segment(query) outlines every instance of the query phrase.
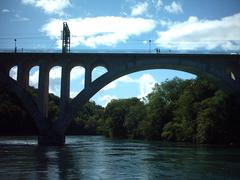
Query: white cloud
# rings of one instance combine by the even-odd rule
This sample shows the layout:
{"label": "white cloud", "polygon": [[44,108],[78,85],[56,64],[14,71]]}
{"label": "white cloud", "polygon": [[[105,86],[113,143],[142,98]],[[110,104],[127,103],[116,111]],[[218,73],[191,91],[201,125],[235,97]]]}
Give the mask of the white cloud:
{"label": "white cloud", "polygon": [[58,67],[54,67],[50,70],[49,77],[50,75],[50,79],[60,79],[61,78],[61,74],[62,68],[57,66]]}
{"label": "white cloud", "polygon": [[42,27],[41,31],[46,33],[51,39],[55,39],[60,49],[61,45],[61,40],[59,39],[62,28],[62,24],[65,20],[67,22],[72,35],[71,42],[71,47],[75,47],[79,45],[83,45],[94,48],[101,45],[108,46],[115,46],[117,43],[124,42],[132,36],[136,36],[152,31],[156,27],[156,23],[154,20],[141,18],[129,18],[125,17],[105,16],[100,17],[84,18],[64,19],[53,19]]}
{"label": "white cloud", "polygon": [[38,88],[39,74],[39,70],[36,71],[32,73],[30,71],[29,84],[29,85],[35,88]]}
{"label": "white cloud", "polygon": [[112,101],[110,100],[117,99],[117,98],[118,97],[109,95],[105,95],[101,97],[100,96],[99,101],[103,102],[104,106],[103,104],[104,107],[110,102]]}
{"label": "white cloud", "polygon": [[240,50],[240,13],[234,15],[226,17],[219,20],[200,20],[196,17],[189,17],[188,21],[169,23],[165,25],[168,26],[168,30],[164,31],[158,31],[158,38],[156,42],[159,46],[163,46],[167,48],[172,48],[178,50],[188,50],[205,49],[209,50],[217,48],[220,48],[224,50]]}
{"label": "white cloud", "polygon": [[70,79],[73,80],[83,77],[85,74],[85,68],[78,66],[76,67],[75,67],[71,70]]}
{"label": "white cloud", "polygon": [[139,94],[138,98],[142,98],[149,94],[152,90],[152,89],[157,81],[156,81],[152,75],[148,74],[144,74],[138,79],[134,79],[127,75],[124,76],[119,78],[114,81],[110,83],[101,90],[102,91],[106,91],[111,89],[115,89],[118,85],[120,83],[134,83],[138,85],[139,85],[140,94]]}
{"label": "white cloud", "polygon": [[157,81],[156,81],[152,75],[148,74],[143,74],[139,79],[139,83],[140,93],[138,97],[138,98],[142,98],[146,96],[151,92],[152,92],[152,89]]}
{"label": "white cloud", "polygon": [[120,82],[127,83],[136,83],[139,81],[135,79],[134,79],[127,75],[121,77],[116,81]]}
{"label": "white cloud", "polygon": [[132,16],[137,16],[142,15],[147,12],[148,4],[147,2],[142,2],[144,3],[139,3],[132,8],[131,13]]}
{"label": "white cloud", "polygon": [[178,14],[179,13],[183,13],[183,10],[181,4],[178,2],[173,1],[171,4],[172,5],[168,5],[164,7],[166,11],[170,12],[168,13],[173,13]]}
{"label": "white cloud", "polygon": [[9,13],[11,11],[8,9],[2,9],[1,12],[4,13]]}
{"label": "white cloud", "polygon": [[134,79],[127,75],[123,76],[119,78],[114,81],[113,81],[107,85],[102,89],[102,91],[106,91],[111,89],[115,89],[117,87],[118,83],[138,83],[138,80],[136,79]]}
{"label": "white cloud", "polygon": [[176,22],[169,20],[165,20],[161,19],[159,22],[161,26],[165,27],[169,27],[175,24],[173,23],[177,23]]}
{"label": "white cloud", "polygon": [[67,8],[67,7],[71,6],[70,0],[22,0],[22,3],[26,5],[32,5],[36,7],[38,7],[44,10],[45,13],[50,14],[57,14],[62,15],[64,14],[63,9]]}
{"label": "white cloud", "polygon": [[117,86],[117,80],[113,81],[112,82],[108,84],[103,88],[102,89],[101,91],[106,91],[111,89],[115,89]]}
{"label": "white cloud", "polygon": [[[142,98],[147,96],[150,92],[151,93],[154,86],[157,82],[152,75],[148,74],[144,74],[138,79],[134,79],[126,75],[116,80],[111,83],[110,87],[116,88],[117,87],[117,83],[121,82],[126,83],[136,83],[136,85],[139,85],[140,95],[139,93],[138,98]],[[118,99],[116,98],[118,97],[109,95],[105,95],[97,99],[103,103],[105,107],[112,99]]]}
{"label": "white cloud", "polygon": [[58,66],[54,67],[50,70],[49,75],[49,93],[52,93],[58,96],[60,96],[61,82],[61,76],[62,68]]}

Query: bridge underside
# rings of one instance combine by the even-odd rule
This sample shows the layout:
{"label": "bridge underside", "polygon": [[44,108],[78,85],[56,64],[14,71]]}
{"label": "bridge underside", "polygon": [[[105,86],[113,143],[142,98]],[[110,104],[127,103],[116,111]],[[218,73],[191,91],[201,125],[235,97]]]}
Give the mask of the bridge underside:
{"label": "bridge underside", "polygon": [[[151,69],[170,69],[184,71],[200,76],[204,76],[211,79],[221,88],[228,92],[236,91],[240,92],[240,55],[210,55],[158,54],[29,54],[16,54],[0,53],[0,90],[5,89],[16,94],[23,103],[26,108],[32,116],[38,128],[40,133],[38,141],[40,145],[61,145],[65,143],[65,138],[64,134],[68,125],[74,117],[79,107],[83,105],[96,93],[105,86],[114,80],[124,75],[134,72]],[[58,120],[53,124],[47,124],[48,112],[48,94],[49,72],[52,66],[58,66],[62,67],[61,89],[60,100],[60,114]],[[70,101],[70,73],[72,68],[79,65],[85,68],[85,87],[75,98]],[[28,85],[28,78],[30,69],[36,65],[40,67],[39,74],[38,96],[37,100],[33,99],[28,93],[26,89]],[[99,65],[105,67],[108,71],[97,79],[92,82],[92,70]],[[8,74],[11,67],[18,66],[18,71],[17,82],[11,79]]]}

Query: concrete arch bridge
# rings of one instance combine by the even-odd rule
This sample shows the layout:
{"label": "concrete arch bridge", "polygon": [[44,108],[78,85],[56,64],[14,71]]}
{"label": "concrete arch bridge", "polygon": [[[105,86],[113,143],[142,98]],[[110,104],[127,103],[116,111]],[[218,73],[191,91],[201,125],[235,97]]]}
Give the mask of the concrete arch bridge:
{"label": "concrete arch bridge", "polygon": [[[68,54],[54,53],[0,53],[0,91],[5,90],[16,94],[21,101],[32,116],[36,124],[40,134],[38,140],[39,145],[61,145],[65,143],[65,131],[68,125],[77,112],[77,109],[84,104],[96,93],[105,86],[114,80],[124,75],[142,70],[155,69],[170,69],[184,71],[200,76],[205,76],[213,80],[220,87],[229,92],[236,91],[240,91],[240,55],[206,54],[161,54],[107,53],[72,53]],[[49,71],[53,66],[58,66],[62,67],[61,89],[60,96],[60,116],[54,124],[47,123],[48,113],[48,101]],[[75,98],[70,101],[70,71],[76,66],[81,66],[85,68],[85,83],[84,88]],[[26,89],[29,83],[29,70],[35,66],[39,66],[38,96],[37,99],[33,99]],[[102,66],[106,68],[107,72],[95,80],[92,80],[92,70],[98,66]],[[17,82],[9,77],[9,71],[13,66],[18,66],[17,77]]]}

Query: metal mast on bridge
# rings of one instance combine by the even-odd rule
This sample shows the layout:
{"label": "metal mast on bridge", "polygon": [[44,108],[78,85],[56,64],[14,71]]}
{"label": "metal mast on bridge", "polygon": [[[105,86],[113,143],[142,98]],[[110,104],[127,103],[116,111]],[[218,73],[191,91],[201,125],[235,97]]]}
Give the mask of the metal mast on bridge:
{"label": "metal mast on bridge", "polygon": [[62,53],[70,53],[70,32],[69,28],[67,24],[67,22],[63,22],[63,26],[62,37]]}

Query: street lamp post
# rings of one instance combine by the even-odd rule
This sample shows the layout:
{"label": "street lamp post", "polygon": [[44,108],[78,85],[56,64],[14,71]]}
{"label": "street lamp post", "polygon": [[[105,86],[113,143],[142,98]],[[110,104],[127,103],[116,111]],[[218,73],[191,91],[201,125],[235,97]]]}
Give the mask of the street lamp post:
{"label": "street lamp post", "polygon": [[152,40],[149,40],[149,53],[151,53],[151,44]]}
{"label": "street lamp post", "polygon": [[18,40],[14,39],[15,43],[15,54],[17,51],[17,49],[16,42]]}

